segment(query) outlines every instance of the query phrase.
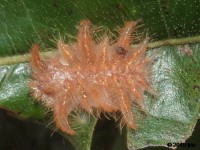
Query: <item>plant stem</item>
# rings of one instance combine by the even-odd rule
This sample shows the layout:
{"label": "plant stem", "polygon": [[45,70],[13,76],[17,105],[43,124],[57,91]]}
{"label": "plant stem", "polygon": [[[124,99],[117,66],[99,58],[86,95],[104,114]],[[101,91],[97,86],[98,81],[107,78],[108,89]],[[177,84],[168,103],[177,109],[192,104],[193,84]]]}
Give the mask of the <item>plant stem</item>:
{"label": "plant stem", "polygon": [[[190,37],[178,39],[170,39],[159,41],[153,42],[148,44],[148,46],[150,49],[159,47],[163,46],[176,45],[180,45],[192,43],[200,43],[200,36],[193,36],[195,37]],[[10,65],[20,63],[28,62],[30,58],[30,54],[26,54],[24,55],[19,55],[4,57],[0,57],[0,66],[5,65]],[[42,57],[49,57],[55,54],[55,51],[51,51],[47,52],[41,52]],[[138,45],[133,45],[133,47],[135,47]]]}
{"label": "plant stem", "polygon": [[176,45],[180,45],[194,43],[200,43],[200,36],[193,36],[195,37],[191,37],[176,39],[170,39],[159,41],[153,42],[148,44],[149,49],[150,48],[154,48],[163,46]]}

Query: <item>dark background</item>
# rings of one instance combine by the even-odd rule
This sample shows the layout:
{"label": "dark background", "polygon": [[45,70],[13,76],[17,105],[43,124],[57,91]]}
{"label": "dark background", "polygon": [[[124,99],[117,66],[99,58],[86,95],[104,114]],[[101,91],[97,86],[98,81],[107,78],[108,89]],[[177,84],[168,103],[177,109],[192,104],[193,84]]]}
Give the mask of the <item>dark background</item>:
{"label": "dark background", "polygon": [[[57,133],[50,130],[46,127],[37,124],[32,122],[18,119],[14,118],[12,113],[3,109],[0,109],[0,150],[74,150],[73,146],[60,135]],[[122,135],[116,127],[115,129],[116,123],[112,120],[108,120],[104,118],[98,121],[95,130],[93,137],[92,150],[128,150],[126,146],[126,129],[123,129]],[[200,147],[198,142],[200,138],[200,118],[197,124],[192,135],[185,143],[189,143],[196,144],[196,147],[184,148],[177,148],[177,150],[184,150],[188,149],[193,150],[199,150]],[[169,148],[163,147],[150,147],[139,150],[169,150]],[[167,140],[166,143],[167,145]]]}

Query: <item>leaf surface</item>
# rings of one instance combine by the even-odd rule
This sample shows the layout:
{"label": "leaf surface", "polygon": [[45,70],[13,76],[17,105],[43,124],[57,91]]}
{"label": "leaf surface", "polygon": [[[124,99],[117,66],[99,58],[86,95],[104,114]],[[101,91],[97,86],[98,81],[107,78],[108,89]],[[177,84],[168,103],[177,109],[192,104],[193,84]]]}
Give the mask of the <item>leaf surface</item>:
{"label": "leaf surface", "polygon": [[[27,84],[30,78],[30,68],[27,62],[15,64],[3,63],[6,57],[11,60],[16,59],[16,55],[22,56],[28,53],[30,48],[33,43],[39,43],[43,50],[47,51],[51,48],[56,48],[56,40],[62,37],[67,41],[73,41],[75,37],[78,23],[83,19],[90,19],[95,26],[104,26],[103,30],[110,31],[117,35],[115,29],[120,26],[123,26],[124,21],[129,20],[143,19],[143,27],[139,27],[138,36],[140,40],[140,34],[144,35],[146,30],[152,41],[186,37],[188,38],[200,35],[200,23],[199,14],[200,8],[198,0],[191,1],[187,0],[153,0],[149,1],[141,0],[125,0],[121,1],[111,0],[93,0],[82,0],[58,0],[37,0],[33,1],[25,0],[1,0],[0,5],[0,64],[5,64],[0,67],[0,107],[10,110],[24,118],[41,121],[46,118],[46,110],[38,103],[33,100],[28,89]],[[179,46],[165,46],[155,49],[148,50],[152,54],[157,53],[157,59],[154,64],[153,77],[154,86],[160,92],[156,98],[146,94],[145,102],[147,106],[146,116],[141,114],[137,112],[138,128],[135,132],[128,130],[128,148],[138,148],[145,147],[149,145],[165,145],[169,142],[176,142],[183,141],[191,135],[194,126],[199,115],[200,81],[200,51],[198,43],[190,45],[188,44],[194,42],[189,40],[185,42],[193,52],[193,56],[188,56],[178,52]],[[97,120],[86,115],[80,115],[79,119],[87,121],[74,126],[80,132],[74,137],[67,137],[77,149],[90,149],[92,135],[96,121]]]}

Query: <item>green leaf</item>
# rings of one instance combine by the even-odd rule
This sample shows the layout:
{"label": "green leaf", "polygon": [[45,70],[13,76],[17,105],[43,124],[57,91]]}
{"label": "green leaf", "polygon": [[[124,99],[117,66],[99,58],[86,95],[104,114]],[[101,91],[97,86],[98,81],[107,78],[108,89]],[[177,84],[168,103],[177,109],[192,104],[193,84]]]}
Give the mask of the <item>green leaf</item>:
{"label": "green leaf", "polygon": [[[42,122],[47,119],[46,111],[40,103],[34,101],[27,86],[30,76],[30,69],[27,60],[30,57],[23,55],[29,53],[30,46],[34,43],[39,43],[44,50],[49,51],[48,48],[56,48],[56,39],[61,37],[68,41],[72,41],[76,34],[76,27],[81,19],[88,19],[92,21],[95,26],[103,26],[108,30],[116,34],[115,29],[123,25],[125,20],[134,20],[142,18],[144,26],[139,28],[138,34],[143,34],[148,28],[148,34],[155,43],[151,43],[149,47],[163,46],[156,49],[149,49],[150,55],[157,54],[157,61],[155,61],[153,73],[153,79],[155,86],[159,93],[156,98],[146,94],[145,102],[147,106],[146,116],[136,111],[138,128],[134,131],[128,130],[128,148],[139,148],[151,145],[165,145],[170,142],[177,142],[185,140],[191,135],[192,131],[200,112],[199,105],[200,93],[199,89],[200,83],[200,51],[198,42],[200,42],[200,24],[199,13],[200,9],[198,0],[191,1],[187,0],[153,0],[149,1],[141,0],[125,0],[121,1],[109,0],[81,0],[61,0],[57,1],[53,0],[36,0],[32,1],[26,0],[1,0],[0,5],[0,103],[0,107],[10,110],[14,112],[21,117]],[[76,136],[71,136],[63,135],[74,145],[77,150],[90,149],[92,136],[94,129],[96,119],[85,114],[72,114],[71,119],[74,122],[73,127],[78,131]],[[181,46],[168,46],[171,44],[187,44],[196,43],[188,47],[194,51],[192,56],[185,55],[177,50]],[[176,40],[173,38],[186,38]]]}
{"label": "green leaf", "polygon": [[188,56],[178,51],[176,46],[172,46],[162,47],[162,49],[157,49],[151,50],[151,53],[155,55],[154,53],[158,53],[158,58],[153,67],[153,79],[155,86],[159,93],[156,99],[151,99],[146,97],[147,112],[146,117],[141,118],[141,114],[138,118],[139,125],[138,129],[134,132],[128,132],[129,148],[139,148],[146,147],[150,145],[154,145],[167,146],[167,143],[183,143],[191,134],[199,116],[200,112],[200,93],[199,89],[200,81],[200,44],[193,44],[195,45],[190,45],[193,50],[193,56]]}
{"label": "green leaf", "polygon": [[1,66],[0,69],[0,106],[7,109],[12,111],[25,118],[36,119],[42,119],[44,115],[44,110],[39,103],[35,103],[31,97],[30,98],[30,93],[28,87],[28,81],[30,78],[30,71],[29,67],[27,63],[21,63],[23,64],[19,64],[7,66]]}

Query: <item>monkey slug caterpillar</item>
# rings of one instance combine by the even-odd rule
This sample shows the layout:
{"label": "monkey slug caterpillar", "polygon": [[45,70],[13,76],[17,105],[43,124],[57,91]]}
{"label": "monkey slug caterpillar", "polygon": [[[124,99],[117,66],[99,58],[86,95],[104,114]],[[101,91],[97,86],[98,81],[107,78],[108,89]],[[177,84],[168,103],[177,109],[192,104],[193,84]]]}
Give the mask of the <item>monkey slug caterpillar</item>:
{"label": "monkey slug caterpillar", "polygon": [[[137,47],[133,48],[130,45],[134,37],[133,33],[136,27],[137,21],[133,21],[127,22],[120,32],[119,38],[115,42],[111,42],[108,36],[104,36],[100,42],[96,42],[92,38],[90,27],[91,22],[87,20],[81,21],[78,29],[77,42],[72,44],[66,44],[60,40],[57,45],[58,53],[54,56],[45,60],[42,60],[39,55],[39,47],[36,43],[31,50],[31,58],[30,63],[32,71],[32,79],[29,83],[29,87],[31,88],[34,98],[42,101],[46,107],[53,111],[55,123],[62,131],[71,135],[75,134],[75,131],[70,127],[70,123],[68,120],[68,116],[72,111],[83,110],[91,114],[98,114],[102,113],[107,114],[116,119],[120,119],[121,123],[126,124],[130,129],[135,129],[136,125],[132,109],[133,104],[136,104],[142,111],[144,108],[143,100],[144,102],[144,91],[153,92],[153,90],[150,84],[150,79],[152,59],[145,56],[145,53],[147,49],[147,38],[142,41]],[[115,113],[120,111],[123,116],[119,118]]]}

